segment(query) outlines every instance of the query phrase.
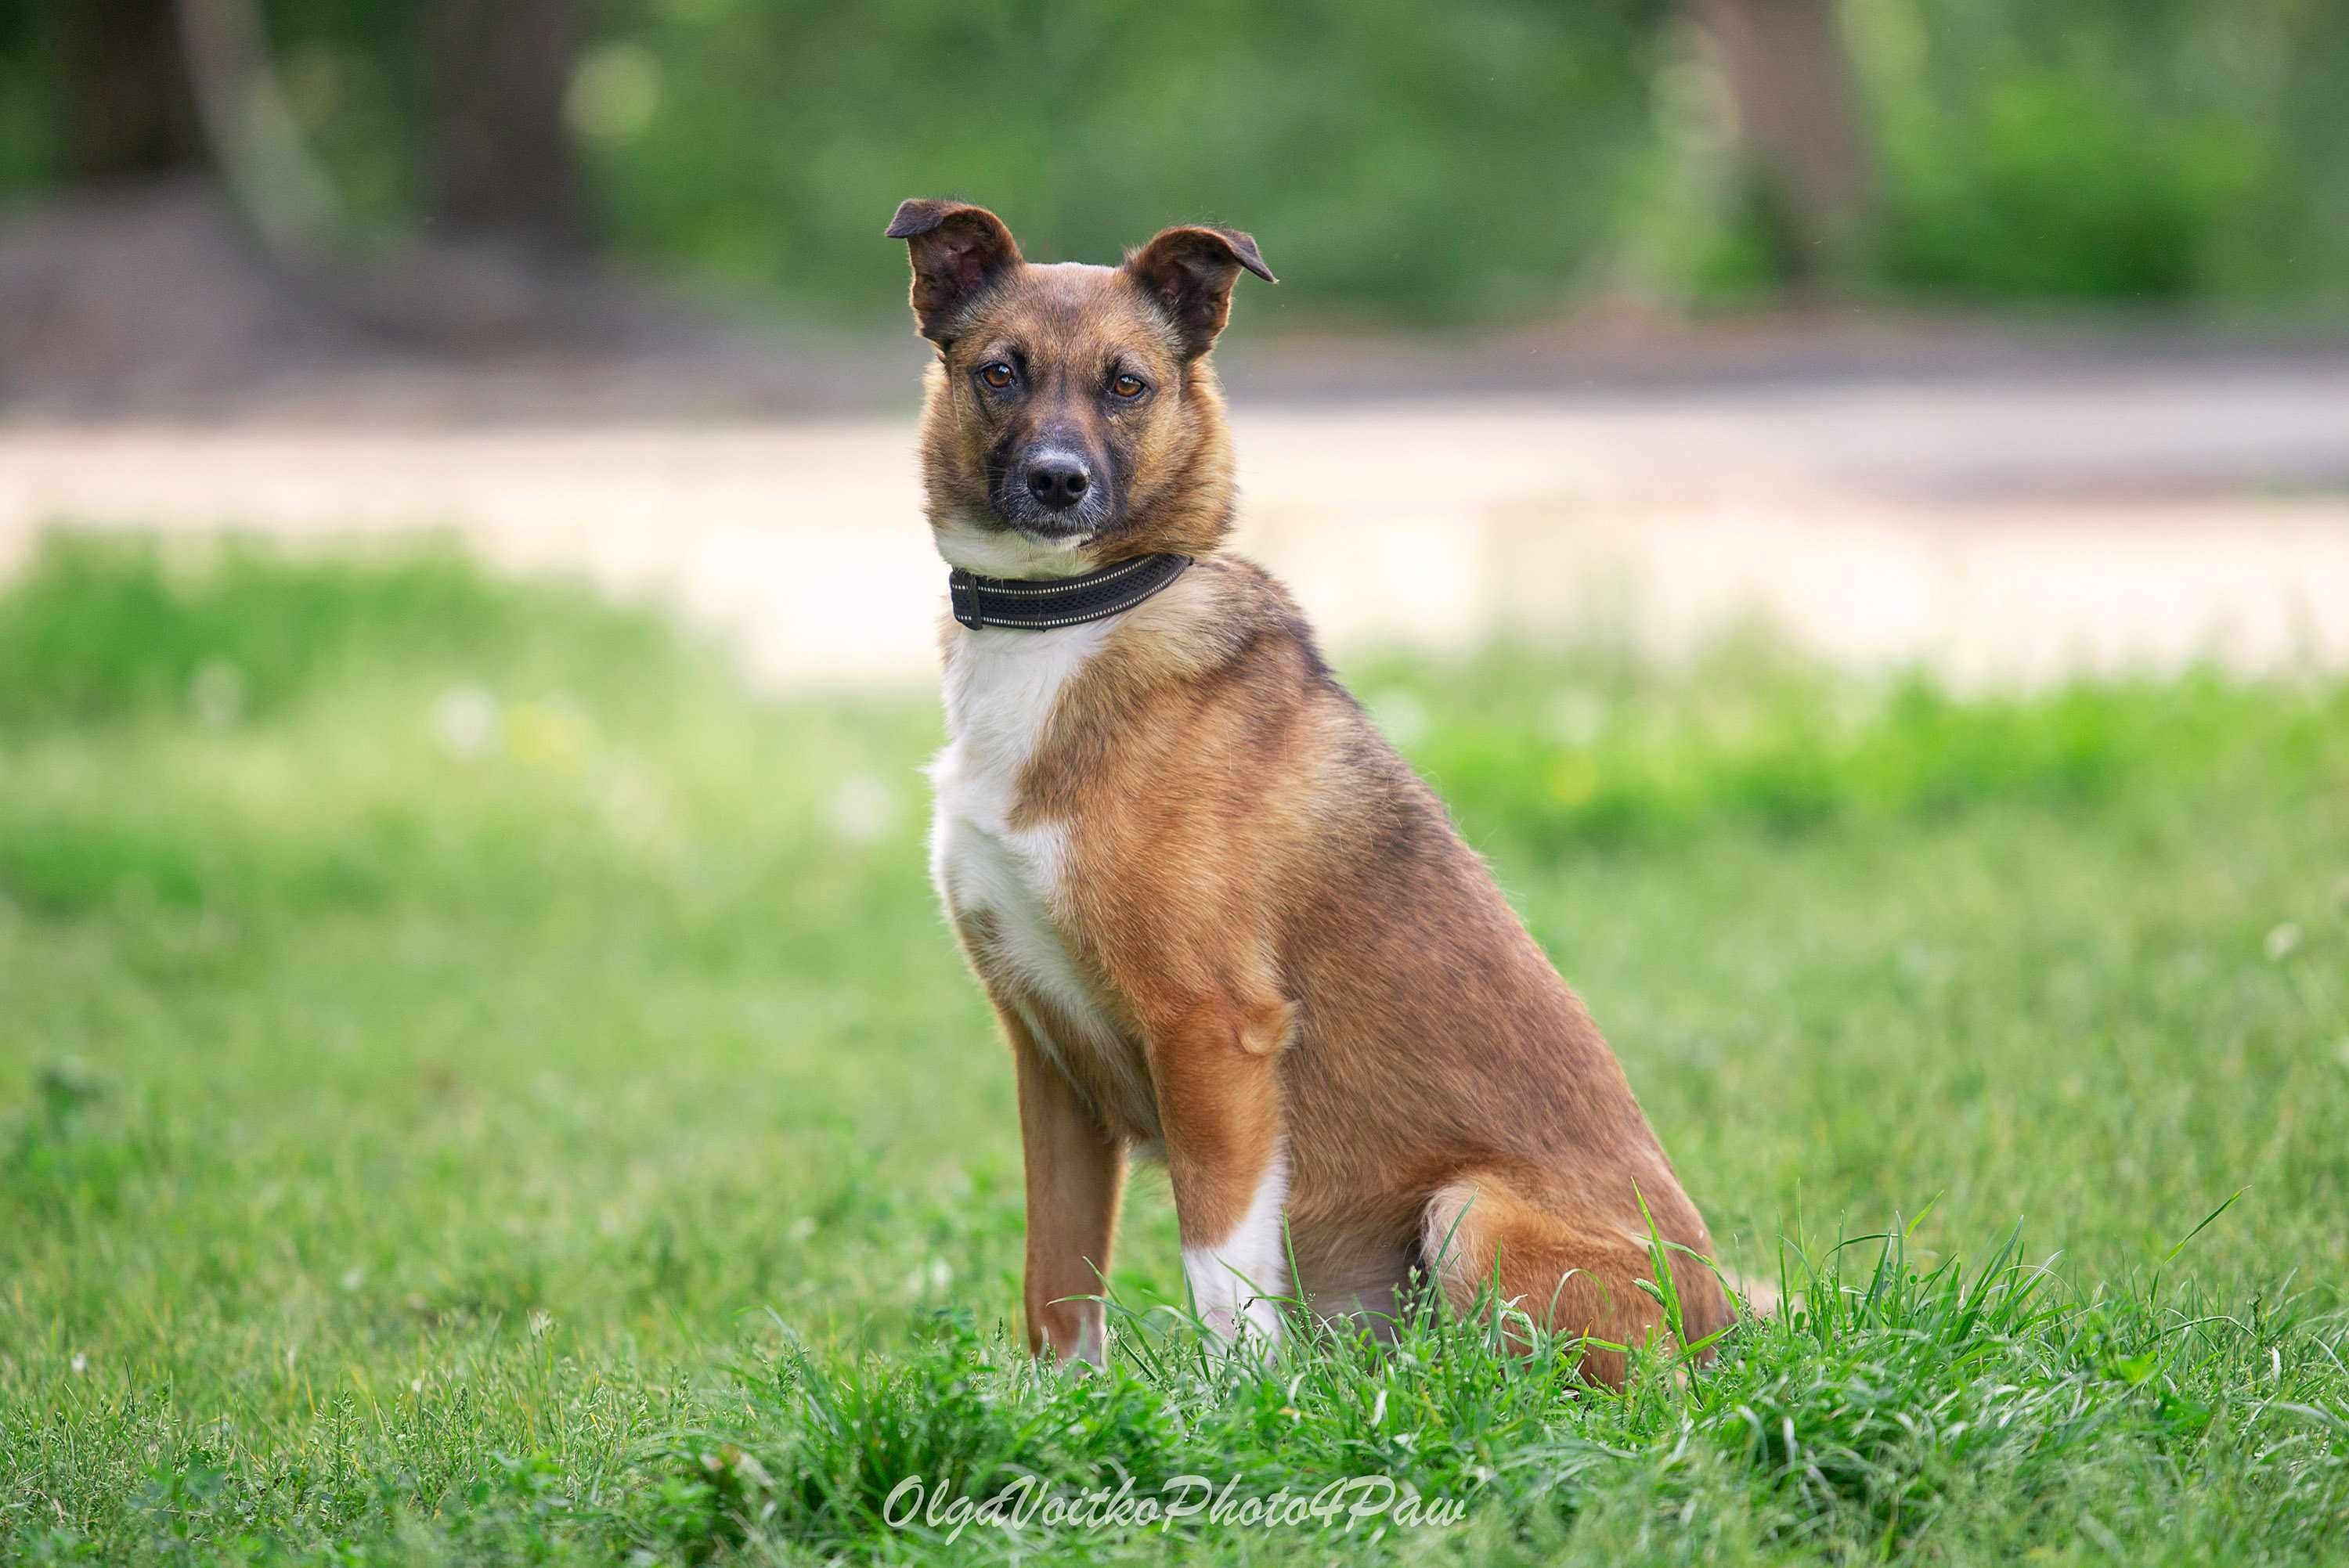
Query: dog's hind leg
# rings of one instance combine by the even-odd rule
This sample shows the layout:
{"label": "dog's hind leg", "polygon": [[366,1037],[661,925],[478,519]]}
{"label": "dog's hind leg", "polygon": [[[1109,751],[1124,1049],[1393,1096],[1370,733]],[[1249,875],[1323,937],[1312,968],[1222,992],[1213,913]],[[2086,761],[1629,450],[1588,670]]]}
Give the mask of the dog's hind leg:
{"label": "dog's hind leg", "polygon": [[[1658,1272],[1644,1222],[1626,1191],[1631,1221],[1617,1223],[1602,1213],[1574,1214],[1560,1203],[1538,1201],[1498,1173],[1484,1173],[1454,1181],[1435,1192],[1426,1206],[1422,1244],[1424,1264],[1455,1310],[1474,1311],[1486,1284],[1496,1284],[1499,1301],[1549,1331],[1590,1338],[1582,1359],[1582,1374],[1592,1382],[1620,1387],[1627,1373],[1623,1347],[1645,1343],[1663,1321],[1663,1308],[1640,1282],[1655,1283]],[[1731,1309],[1720,1284],[1705,1263],[1666,1246],[1665,1255],[1687,1342],[1700,1342],[1731,1322]],[[1658,1217],[1662,1238],[1705,1250],[1702,1226],[1685,1232],[1676,1213]],[[1674,1194],[1674,1211],[1689,1207]]]}

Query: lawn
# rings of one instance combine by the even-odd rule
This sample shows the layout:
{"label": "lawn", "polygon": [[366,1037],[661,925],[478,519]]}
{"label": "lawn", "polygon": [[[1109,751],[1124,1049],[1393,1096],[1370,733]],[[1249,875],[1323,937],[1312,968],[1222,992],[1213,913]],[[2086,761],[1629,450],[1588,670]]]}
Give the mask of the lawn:
{"label": "lawn", "polygon": [[[1785,1295],[1698,1368],[1661,1342],[1622,1397],[1577,1387],[1567,1346],[1497,1353],[1488,1324],[1427,1313],[1389,1350],[1305,1335],[1266,1371],[1210,1361],[1169,1304],[1181,1280],[1163,1180],[1139,1184],[1115,1277],[1120,1353],[1104,1377],[1036,1375],[1016,1351],[1020,1186],[1009,1067],[926,887],[922,762],[939,737],[929,692],[774,697],[745,689],[719,651],[559,586],[500,584],[431,554],[326,565],[232,550],[187,562],[122,544],[53,546],[0,599],[0,1561],[270,1563],[1159,1559],[1453,1562],[2321,1562],[2349,1553],[2349,684],[2184,679],[1959,701],[1923,683],[1831,679],[1749,643],[1678,673],[1640,669],[1608,649],[1349,662],[1345,674],[1436,785],[1607,1031],[1735,1270]],[[1349,1514],[1277,1528],[1196,1512],[1169,1522],[889,1527],[886,1499],[902,1477],[943,1474],[978,1498],[1028,1475],[1062,1495],[1197,1474],[1242,1501],[1371,1476],[1466,1513],[1450,1527]]]}

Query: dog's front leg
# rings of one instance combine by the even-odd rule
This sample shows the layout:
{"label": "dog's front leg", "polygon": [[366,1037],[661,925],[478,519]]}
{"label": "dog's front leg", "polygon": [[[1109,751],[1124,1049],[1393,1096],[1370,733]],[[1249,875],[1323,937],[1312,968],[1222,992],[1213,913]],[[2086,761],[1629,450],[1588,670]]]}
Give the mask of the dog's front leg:
{"label": "dog's front leg", "polygon": [[1081,1299],[1102,1295],[1110,1263],[1126,1162],[1124,1147],[1103,1130],[1057,1066],[1044,1057],[1023,1020],[1008,1007],[999,1013],[1015,1057],[1025,1172],[1027,1228],[1024,1302],[1030,1351],[1064,1363],[1076,1358],[1099,1367],[1105,1363],[1105,1310],[1100,1300]]}
{"label": "dog's front leg", "polygon": [[1272,1350],[1280,1331],[1279,1300],[1290,1292],[1284,1218],[1290,1158],[1284,1136],[1275,1059],[1291,1029],[1291,1010],[1285,1002],[1244,1006],[1218,996],[1193,1003],[1148,1033],[1151,1063],[1188,1284],[1198,1316],[1220,1340],[1262,1356]]}

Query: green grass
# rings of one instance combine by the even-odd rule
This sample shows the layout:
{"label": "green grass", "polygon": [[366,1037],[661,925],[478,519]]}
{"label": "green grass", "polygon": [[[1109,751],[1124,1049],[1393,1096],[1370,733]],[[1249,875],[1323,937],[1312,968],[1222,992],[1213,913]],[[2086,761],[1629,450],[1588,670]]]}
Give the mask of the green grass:
{"label": "green grass", "polygon": [[[1620,1398],[1576,1386],[1568,1345],[1498,1354],[1488,1325],[1428,1313],[1388,1352],[1308,1335],[1266,1373],[1209,1361],[1167,1303],[1180,1278],[1164,1182],[1142,1182],[1115,1277],[1122,1354],[1107,1377],[1040,1375],[1016,1351],[1020,1186],[1009,1068],[925,886],[919,763],[937,738],[927,693],[762,699],[663,625],[556,589],[497,586],[440,557],[309,565],[233,549],[187,561],[119,544],[52,546],[0,606],[0,1561],[274,1563],[1161,1559],[1444,1562],[2325,1562],[2349,1553],[2349,685],[2189,678],[1987,702],[1827,678],[1745,648],[1671,676],[1608,655],[1500,653],[1454,667],[1376,659],[1348,672],[1431,774],[1608,1032],[1736,1269],[1785,1285],[1789,1310],[1740,1328],[1703,1369],[1661,1343]],[[1153,1526],[897,1532],[882,1521],[890,1490],[918,1471],[981,1497],[1026,1475],[1071,1494],[1197,1474],[1257,1497],[1370,1475],[1468,1507],[1454,1528]]]}

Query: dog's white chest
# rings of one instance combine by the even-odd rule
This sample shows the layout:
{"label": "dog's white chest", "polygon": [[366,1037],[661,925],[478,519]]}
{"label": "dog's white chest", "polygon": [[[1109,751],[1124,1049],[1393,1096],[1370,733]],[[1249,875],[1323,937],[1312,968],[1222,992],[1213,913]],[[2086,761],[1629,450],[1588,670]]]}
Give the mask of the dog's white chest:
{"label": "dog's white chest", "polygon": [[[1021,772],[1039,744],[1062,687],[1101,647],[1113,620],[1042,632],[989,628],[959,638],[947,664],[945,693],[948,742],[930,769],[936,795],[931,864],[933,880],[950,915],[988,932],[986,963],[992,975],[1010,982],[999,997],[1019,1008],[1041,1046],[1069,1067],[1073,1054],[1086,1052],[1114,1078],[1134,1078],[1141,1066],[1064,934],[1063,877],[1068,835],[1065,822],[1012,825]],[[1037,995],[1049,1002],[1058,1018],[1040,1015],[1029,1003]],[[1146,1077],[1133,1086],[1147,1100]]]}

